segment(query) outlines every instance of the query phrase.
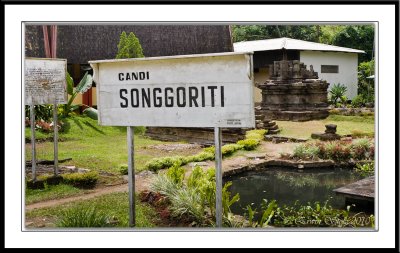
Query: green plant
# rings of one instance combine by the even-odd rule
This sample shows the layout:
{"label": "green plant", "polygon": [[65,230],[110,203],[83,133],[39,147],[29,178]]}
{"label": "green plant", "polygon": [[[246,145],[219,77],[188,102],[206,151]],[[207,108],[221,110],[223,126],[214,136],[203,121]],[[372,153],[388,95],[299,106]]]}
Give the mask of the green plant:
{"label": "green plant", "polygon": [[263,201],[261,204],[261,208],[264,210],[261,218],[260,223],[261,227],[265,227],[269,225],[271,222],[276,210],[278,206],[276,202],[276,200],[272,200],[272,201],[268,203],[269,202],[265,199],[263,199]]}
{"label": "green plant", "polygon": [[222,191],[222,198],[223,214],[226,216],[228,216],[231,211],[230,207],[235,203],[239,201],[240,199],[240,197],[238,193],[236,194],[231,198],[231,193],[229,192],[229,188],[232,184],[233,183],[229,181],[224,184]]}
{"label": "green plant", "polygon": [[227,156],[231,155],[238,150],[242,149],[243,147],[242,145],[236,144],[227,144],[223,146],[222,146],[221,150],[222,156]]}
{"label": "green plant", "polygon": [[[82,79],[81,79],[79,83],[75,88],[73,87],[74,83],[72,77],[67,73],[66,79],[67,81],[67,91],[70,96],[68,100],[67,104],[61,105],[62,111],[62,115],[63,117],[67,117],[74,111],[78,109],[80,105],[71,105],[78,94],[78,93],[83,94],[88,90],[91,88],[93,80],[91,75],[86,72]],[[92,110],[90,114],[92,115],[95,111]]]}
{"label": "green plant", "polygon": [[370,76],[374,75],[374,68],[375,64],[374,60],[373,60],[365,62],[361,62],[358,67],[358,91],[359,95],[363,97],[364,101],[364,103],[369,103],[374,102],[375,99],[374,94],[374,80],[369,78]]}
{"label": "green plant", "polygon": [[163,195],[166,196],[171,196],[176,194],[179,190],[179,186],[172,181],[167,175],[160,173],[152,180],[150,187],[150,190],[154,192],[158,192]]}
{"label": "green plant", "polygon": [[249,205],[247,205],[246,208],[246,213],[244,214],[247,218],[249,222],[249,224],[251,227],[255,227],[257,224],[258,223],[254,223],[254,217],[257,212],[256,213],[256,209],[253,210],[251,206]]}
{"label": "green plant", "polygon": [[168,169],[166,174],[173,182],[179,186],[182,185],[184,179],[185,173],[185,169],[181,167],[177,166],[173,166]]}
{"label": "green plant", "polygon": [[184,165],[188,163],[188,159],[184,158],[186,157],[178,156],[172,156],[174,157],[170,157],[154,158],[150,160],[150,161],[145,164],[145,168],[152,171],[157,171],[162,169],[169,168],[173,166],[180,166]]}
{"label": "green plant", "polygon": [[[196,222],[196,224],[200,226],[213,224],[215,216],[216,185],[215,182],[215,169],[212,168],[204,172],[199,166],[196,166],[188,177],[187,182],[183,181],[183,177],[184,169],[170,168],[167,173],[159,173],[151,184],[150,189],[163,195],[166,196],[170,203],[169,207],[173,216],[181,218],[188,218]],[[231,185],[230,181],[223,186],[222,193],[222,200],[224,219],[224,224],[232,226],[237,225],[234,220],[229,207],[240,199],[238,194],[232,197],[228,189]]]}
{"label": "green plant", "polygon": [[128,175],[128,165],[126,164],[123,164],[119,165],[118,169],[120,174],[123,175]]}
{"label": "green plant", "polygon": [[261,129],[257,129],[255,130],[251,130],[246,132],[246,139],[255,139],[260,141],[264,139],[264,135],[266,134],[267,130]]}
{"label": "green plant", "polygon": [[354,141],[353,142],[351,146],[352,152],[352,156],[353,158],[358,160],[369,159],[374,157],[374,153],[370,154],[370,151],[372,144],[367,138],[360,138],[362,139],[357,139]]}
{"label": "green plant", "polygon": [[330,91],[329,92],[331,101],[336,107],[338,104],[338,100],[340,100],[344,95],[345,97],[346,90],[347,92],[347,88],[346,86],[339,83],[338,84],[334,84]]}
{"label": "green plant", "polygon": [[256,149],[259,144],[259,141],[255,139],[244,139],[246,140],[241,140],[236,143],[240,145],[246,150],[249,151]]}
{"label": "green plant", "polygon": [[374,161],[371,162],[363,164],[357,163],[356,166],[355,170],[361,175],[364,176],[364,177],[373,175],[375,170]]}
{"label": "green plant", "polygon": [[118,46],[118,51],[116,57],[116,59],[132,58],[140,58],[144,57],[143,50],[140,43],[139,39],[137,38],[133,32],[130,32],[128,36],[127,35],[125,31],[123,31],[120,36],[120,40]]}
{"label": "green plant", "polygon": [[[211,147],[204,148],[202,152],[196,155],[188,156],[187,157],[179,156],[170,157],[154,158],[149,161],[145,164],[145,169],[156,171],[163,169],[169,168],[173,166],[182,166],[188,163],[193,162],[198,162],[215,159],[215,146],[209,146]],[[235,144],[227,144],[221,147],[221,152],[224,157],[231,155],[238,150],[244,149],[247,150],[252,150],[256,148],[256,146],[260,144],[261,140],[263,140],[266,130],[252,130],[247,132],[246,136],[247,138]]]}
{"label": "green plant", "polygon": [[[34,107],[35,121],[39,121],[42,120],[46,122],[48,122],[52,120],[53,116],[53,105],[34,105]],[[30,120],[30,107],[29,105],[25,105],[25,117],[29,119]],[[31,121],[27,121],[28,124],[30,124],[30,122]]]}
{"label": "green plant", "polygon": [[309,159],[314,160],[318,158],[320,151],[319,147],[311,144],[301,144],[296,146],[293,152],[293,157],[296,158],[300,159],[304,159],[308,160]]}
{"label": "green plant", "polygon": [[196,190],[192,188],[182,187],[173,195],[169,195],[168,198],[171,203],[170,208],[173,216],[181,218],[185,216],[193,219],[200,224],[203,224],[205,219],[205,211],[203,203],[200,196]]}
{"label": "green plant", "polygon": [[[332,206],[328,204],[329,200],[325,201],[322,206],[319,202],[309,203],[301,206],[297,200],[292,206],[283,205],[285,206],[279,206],[275,200],[269,201],[263,200],[261,207],[262,216],[260,220],[250,222],[251,226],[256,227],[264,227],[270,224],[277,227],[368,227],[374,227],[374,215],[367,216],[363,213],[358,213],[351,216],[349,205],[346,210],[340,210],[332,208]],[[255,211],[249,205],[247,209],[246,217],[254,217]]]}
{"label": "green plant", "polygon": [[76,187],[83,188],[93,188],[96,184],[99,177],[98,173],[93,171],[92,172],[82,173],[76,173],[64,174],[62,175],[64,183],[72,185]]}
{"label": "green plant", "polygon": [[63,211],[56,225],[59,227],[108,227],[113,226],[113,218],[106,214],[100,211],[97,211],[93,206],[88,208],[73,208]]}
{"label": "green plant", "polygon": [[358,108],[364,106],[365,104],[365,97],[364,99],[363,95],[359,94],[355,97],[354,97],[351,103],[351,104],[354,108]]}

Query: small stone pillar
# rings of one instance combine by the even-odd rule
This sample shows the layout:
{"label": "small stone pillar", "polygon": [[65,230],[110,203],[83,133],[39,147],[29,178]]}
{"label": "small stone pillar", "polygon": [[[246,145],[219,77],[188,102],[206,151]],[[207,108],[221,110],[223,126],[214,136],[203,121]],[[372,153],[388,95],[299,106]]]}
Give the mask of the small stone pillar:
{"label": "small stone pillar", "polygon": [[325,125],[326,128],[325,133],[312,133],[311,137],[314,139],[319,139],[323,141],[340,140],[341,136],[337,134],[336,135],[337,125],[333,124],[329,124]]}

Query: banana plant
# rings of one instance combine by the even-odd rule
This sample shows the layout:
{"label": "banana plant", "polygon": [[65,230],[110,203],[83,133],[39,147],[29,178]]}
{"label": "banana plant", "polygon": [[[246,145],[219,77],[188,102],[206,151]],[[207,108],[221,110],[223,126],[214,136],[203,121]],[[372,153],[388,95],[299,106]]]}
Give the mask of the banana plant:
{"label": "banana plant", "polygon": [[[71,105],[78,94],[78,93],[83,94],[88,91],[91,87],[93,82],[92,76],[86,72],[84,76],[80,81],[78,85],[74,88],[73,85],[74,83],[72,78],[67,71],[66,82],[67,80],[67,92],[70,97],[67,104],[63,105],[63,109],[62,114],[64,117],[68,117],[70,113],[74,111],[79,108],[83,104]],[[87,107],[89,106],[85,105],[83,105]]]}

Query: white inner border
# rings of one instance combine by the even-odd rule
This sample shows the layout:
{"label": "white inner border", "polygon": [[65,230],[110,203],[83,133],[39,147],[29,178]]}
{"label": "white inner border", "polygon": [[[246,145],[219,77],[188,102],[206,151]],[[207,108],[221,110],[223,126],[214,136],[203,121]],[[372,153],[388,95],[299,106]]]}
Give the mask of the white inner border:
{"label": "white inner border", "polygon": [[[211,6],[203,5],[138,5],[55,5],[5,5],[5,123],[5,148],[5,224],[5,247],[394,247],[395,239],[395,165],[395,141],[394,137],[395,129],[395,83],[395,9],[395,5],[241,5],[215,5]],[[21,62],[23,49],[21,43],[21,21],[62,21],[66,22],[91,21],[107,22],[114,21],[128,22],[133,21],[206,21],[229,21],[278,22],[282,21],[327,22],[335,21],[342,22],[379,21],[379,63],[379,123],[380,127],[379,136],[379,162],[379,201],[379,232],[356,232],[352,230],[344,232],[317,232],[313,230],[307,232],[150,232],[21,232],[21,165],[14,161],[21,161],[21,131],[21,112],[22,108],[21,93]]]}

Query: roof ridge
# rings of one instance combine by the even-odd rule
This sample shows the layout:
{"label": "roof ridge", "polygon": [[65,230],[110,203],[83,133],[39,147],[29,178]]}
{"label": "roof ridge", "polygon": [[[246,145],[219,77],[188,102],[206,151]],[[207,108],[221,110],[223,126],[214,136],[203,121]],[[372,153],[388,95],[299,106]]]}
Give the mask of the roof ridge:
{"label": "roof ridge", "polygon": [[348,49],[357,50],[364,51],[364,50],[352,48],[344,47],[333,45],[322,43],[309,41],[296,39],[291,38],[287,38],[287,39],[299,41],[304,42],[315,44],[318,44],[328,46],[339,48],[343,48]]}

